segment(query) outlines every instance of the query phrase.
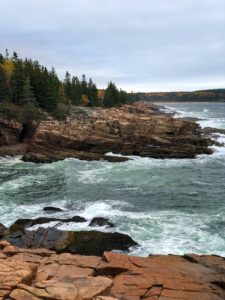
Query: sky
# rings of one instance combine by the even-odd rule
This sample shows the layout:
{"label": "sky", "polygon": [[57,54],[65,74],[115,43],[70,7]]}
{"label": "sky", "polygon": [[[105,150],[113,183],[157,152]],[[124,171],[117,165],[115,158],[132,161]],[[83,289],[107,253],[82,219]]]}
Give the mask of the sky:
{"label": "sky", "polygon": [[194,90],[216,88],[225,88],[225,0],[66,0],[9,0],[1,2],[0,32],[0,53],[4,52],[6,48],[11,52],[15,51],[23,58],[28,57],[36,60],[50,68],[54,66],[61,80],[67,70],[73,75],[79,76],[85,74],[96,82],[99,88],[104,88],[110,80],[115,82],[117,86],[128,91],[163,91]]}

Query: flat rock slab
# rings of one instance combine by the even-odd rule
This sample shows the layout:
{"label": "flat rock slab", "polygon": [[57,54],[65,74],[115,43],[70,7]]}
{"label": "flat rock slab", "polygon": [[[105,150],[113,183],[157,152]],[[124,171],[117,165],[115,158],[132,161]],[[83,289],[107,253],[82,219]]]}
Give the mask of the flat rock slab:
{"label": "flat rock slab", "polygon": [[182,256],[168,255],[144,257],[129,256],[124,254],[105,252],[102,257],[98,256],[86,256],[66,253],[58,254],[54,252],[43,249],[23,249],[12,246],[7,242],[1,240],[0,245],[0,300],[6,299],[13,300],[39,300],[49,299],[80,300],[84,299],[88,300],[175,300],[225,300],[225,261],[223,257],[208,255],[201,256],[192,254]]}
{"label": "flat rock slab", "polygon": [[16,300],[20,300],[31,299],[29,300],[38,299],[49,299],[70,300],[91,299],[96,296],[103,292],[107,289],[112,286],[112,280],[108,278],[104,277],[77,276],[73,278],[56,279],[40,282],[42,283],[37,283],[32,286],[23,285],[19,285],[9,296]]}

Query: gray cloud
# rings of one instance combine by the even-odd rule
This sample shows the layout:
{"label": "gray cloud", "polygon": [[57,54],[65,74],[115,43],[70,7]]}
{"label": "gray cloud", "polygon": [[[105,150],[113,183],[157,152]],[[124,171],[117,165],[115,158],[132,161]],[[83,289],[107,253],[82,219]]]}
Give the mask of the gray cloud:
{"label": "gray cloud", "polygon": [[86,74],[94,79],[100,87],[104,87],[109,80],[113,80],[120,86],[129,90],[192,90],[196,89],[225,87],[225,0],[131,0],[127,1],[111,0],[53,0],[9,0],[1,3],[0,36],[0,51],[3,52],[5,48],[16,51],[23,57],[31,57],[50,67],[55,66],[57,72],[62,79],[66,70],[76,75]]}

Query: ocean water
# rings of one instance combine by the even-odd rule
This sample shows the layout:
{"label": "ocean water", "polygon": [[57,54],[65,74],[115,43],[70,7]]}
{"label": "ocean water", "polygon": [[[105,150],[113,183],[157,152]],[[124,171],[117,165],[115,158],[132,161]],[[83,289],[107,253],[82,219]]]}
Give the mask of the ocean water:
{"label": "ocean water", "polygon": [[[121,163],[112,163],[100,161],[89,162],[70,159],[50,164],[35,164],[22,162],[19,157],[9,158],[0,158],[0,222],[8,226],[19,218],[32,218],[49,215],[42,210],[46,206],[57,206],[65,209],[65,212],[56,213],[52,216],[63,217],[69,217],[77,214],[85,217],[88,221],[97,216],[108,217],[116,226],[116,231],[129,234],[140,245],[131,249],[132,254],[144,256],[151,254],[211,253],[225,256],[225,147],[214,147],[214,152],[211,156],[201,155],[195,159],[168,160],[134,157],[130,161]],[[186,104],[176,103],[174,104],[166,104],[166,109],[176,111],[176,117],[188,116],[200,118],[199,124],[203,127],[207,126],[225,128],[225,103],[204,103]],[[57,225],[59,229],[76,230],[91,230],[87,222],[82,224],[72,223]],[[219,140],[225,143],[225,136],[219,135]],[[103,231],[108,229],[102,227]]]}

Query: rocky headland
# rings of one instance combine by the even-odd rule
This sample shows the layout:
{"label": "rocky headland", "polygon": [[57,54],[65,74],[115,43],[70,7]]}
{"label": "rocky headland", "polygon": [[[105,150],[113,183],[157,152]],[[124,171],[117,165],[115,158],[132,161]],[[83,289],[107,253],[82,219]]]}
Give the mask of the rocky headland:
{"label": "rocky headland", "polygon": [[[131,247],[138,247],[137,243],[129,236],[116,231],[116,226],[107,219],[99,217],[89,221],[77,215],[66,219],[56,217],[55,213],[63,212],[62,208],[52,207],[44,207],[44,217],[33,219],[22,219],[18,220],[8,228],[0,223],[0,299],[30,300],[51,299],[80,300],[84,299],[107,300],[119,299],[128,300],[170,300],[174,299],[193,300],[220,300],[225,299],[225,258],[211,255],[198,256],[193,254],[181,256],[170,255],[164,256],[134,257],[127,254]],[[114,162],[122,162],[130,158],[125,156],[136,155],[157,158],[193,158],[199,154],[212,154],[211,146],[215,143],[210,137],[219,131],[210,128],[203,130],[195,122],[188,120],[176,119],[172,116],[161,111],[158,106],[148,103],[139,102],[134,104],[111,109],[80,107],[73,107],[64,121],[58,121],[47,116],[47,120],[39,123],[21,124],[12,120],[0,119],[0,155],[23,155],[23,161],[40,162],[52,162],[72,157],[87,160],[106,160]],[[65,231],[58,229],[62,224],[71,222],[76,223],[87,222],[87,231]],[[107,155],[109,151],[123,156]],[[56,223],[51,226],[45,225],[52,222]],[[97,230],[103,226],[105,230]]]}
{"label": "rocky headland", "polygon": [[[34,126],[24,128],[21,124],[11,121],[0,120],[0,154],[9,155],[22,153],[24,161],[43,162],[51,162],[64,159],[70,157],[87,160],[95,160],[104,159],[110,161],[125,161],[126,157],[105,155],[106,153],[111,152],[125,156],[134,155],[157,158],[193,158],[199,154],[211,154],[212,150],[208,147],[214,143],[200,128],[199,125],[193,122],[180,119],[176,119],[172,116],[161,111],[158,106],[149,103],[140,102],[130,105],[124,105],[119,108],[113,108],[107,109],[101,108],[73,107],[65,121],[58,121],[50,118],[41,122],[37,128]],[[21,143],[26,146],[21,147]]]}

